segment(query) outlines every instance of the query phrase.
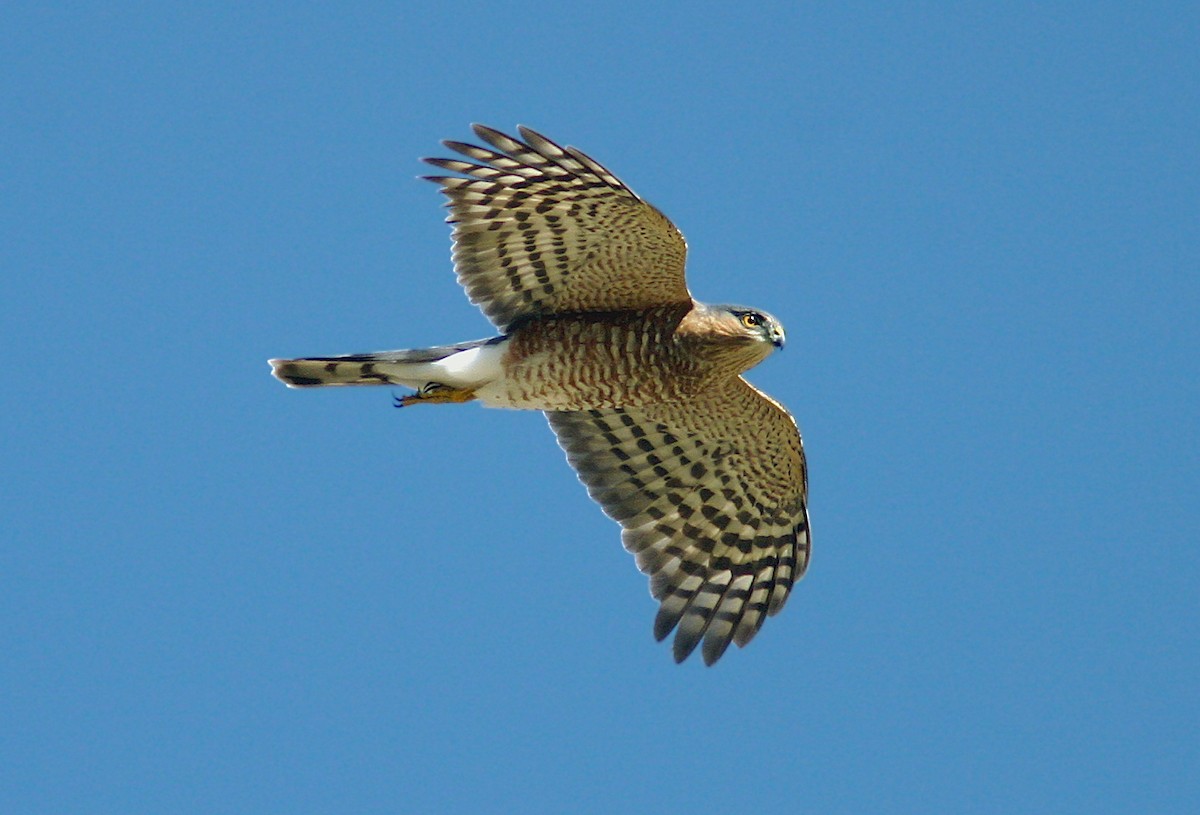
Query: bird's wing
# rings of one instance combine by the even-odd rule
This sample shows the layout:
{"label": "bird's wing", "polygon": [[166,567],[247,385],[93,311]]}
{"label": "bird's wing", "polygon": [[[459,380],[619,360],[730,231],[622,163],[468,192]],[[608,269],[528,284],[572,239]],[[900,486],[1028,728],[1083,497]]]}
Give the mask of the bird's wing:
{"label": "bird's wing", "polygon": [[472,160],[428,158],[427,163],[465,176],[430,176],[449,199],[456,275],[473,301],[501,331],[526,318],[573,312],[630,310],[691,301],[684,279],[686,244],[682,235],[662,213],[644,201],[606,169],[574,147],[562,147],[528,128],[518,128],[525,142],[476,124],[473,132],[491,148],[450,141],[443,144]]}
{"label": "bird's wing", "polygon": [[622,540],[642,571],[650,575],[651,594],[661,602],[653,633],[661,641],[675,628],[674,657],[682,662],[702,640],[705,663],[715,663],[732,641],[743,647],[757,633],[765,618],[780,611],[794,582],[806,571],[810,551],[806,467],[800,434],[789,412],[738,376],[725,387],[694,399],[647,407],[546,414],[561,446],[594,500],[623,527]]}

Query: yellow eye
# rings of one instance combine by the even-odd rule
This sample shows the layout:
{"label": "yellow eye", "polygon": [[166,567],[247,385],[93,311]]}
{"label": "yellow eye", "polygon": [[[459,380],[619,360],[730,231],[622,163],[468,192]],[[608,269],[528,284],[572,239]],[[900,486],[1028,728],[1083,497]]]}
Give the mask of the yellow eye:
{"label": "yellow eye", "polygon": [[741,316],[741,321],[743,325],[749,328],[759,327],[763,324],[763,319],[761,315],[754,313],[746,313]]}

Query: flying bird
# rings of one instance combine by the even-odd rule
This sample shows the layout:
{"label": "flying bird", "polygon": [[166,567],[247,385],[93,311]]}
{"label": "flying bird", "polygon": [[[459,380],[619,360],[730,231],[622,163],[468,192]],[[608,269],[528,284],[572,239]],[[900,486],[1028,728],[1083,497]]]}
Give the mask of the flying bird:
{"label": "flying bird", "polygon": [[541,410],[592,498],[622,527],[622,543],[650,579],[651,594],[661,603],[652,630],[659,641],[674,631],[673,656],[680,663],[699,646],[706,665],[717,661],[731,642],[743,647],[783,605],[808,564],[810,548],[805,457],[797,424],[783,406],[748,383],[741,375],[785,344],[781,323],[764,310],[696,302],[685,284],[686,241],[672,222],[591,157],[521,126],[518,139],[477,124],[473,131],[486,146],[444,141],[460,158],[428,158],[424,161],[454,175],[428,176],[449,199],[453,262],[459,282],[500,333],[491,338],[423,349],[269,361],[275,377],[295,388],[342,385],[400,385],[415,391],[396,400],[398,406],[481,401],[485,406]]}

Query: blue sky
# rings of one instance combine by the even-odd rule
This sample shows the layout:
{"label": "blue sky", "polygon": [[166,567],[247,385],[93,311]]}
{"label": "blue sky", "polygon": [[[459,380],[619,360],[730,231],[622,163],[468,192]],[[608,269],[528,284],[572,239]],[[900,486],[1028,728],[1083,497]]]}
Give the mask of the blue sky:
{"label": "blue sky", "polygon": [[[275,4],[15,4],[0,10],[0,269],[0,332],[10,374],[1,390],[0,809],[6,812],[974,812],[1196,812],[1200,806],[1199,516],[1200,18],[1187,4],[754,4],[537,5]],[[612,524],[585,496],[540,415],[458,406],[394,412],[389,389],[291,392],[269,377],[266,358],[444,344],[491,333],[455,285],[437,189],[413,178],[442,138],[467,139],[471,120],[510,130],[519,121],[590,152],[671,217],[690,240],[689,282],[698,298],[766,307],[788,326],[789,346],[750,375],[797,414],[809,452],[815,554],[809,574],[752,645],[706,670],[697,658],[679,667],[649,635],[655,606]]]}

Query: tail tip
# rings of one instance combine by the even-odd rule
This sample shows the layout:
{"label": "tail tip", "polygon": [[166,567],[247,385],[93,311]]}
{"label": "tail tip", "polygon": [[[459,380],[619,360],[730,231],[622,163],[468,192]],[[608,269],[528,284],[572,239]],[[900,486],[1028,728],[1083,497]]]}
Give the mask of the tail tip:
{"label": "tail tip", "polygon": [[318,386],[324,384],[323,380],[304,375],[301,371],[295,360],[283,359],[271,359],[267,361],[272,366],[272,375],[289,387],[294,388]]}

